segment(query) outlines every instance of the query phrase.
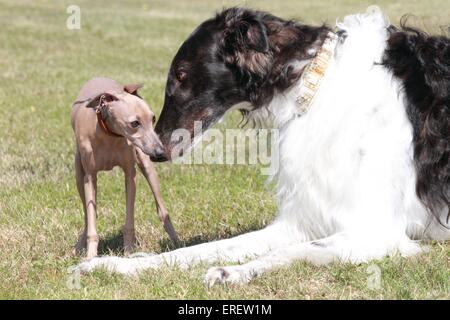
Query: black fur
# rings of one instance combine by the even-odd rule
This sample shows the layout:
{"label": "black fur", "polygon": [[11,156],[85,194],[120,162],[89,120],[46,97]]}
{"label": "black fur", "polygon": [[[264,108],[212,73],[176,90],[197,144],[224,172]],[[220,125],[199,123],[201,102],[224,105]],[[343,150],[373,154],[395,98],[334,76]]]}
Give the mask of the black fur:
{"label": "black fur", "polygon": [[[416,193],[426,206],[435,216],[441,224],[446,225],[450,216],[450,67],[450,39],[444,36],[430,36],[418,30],[406,26],[403,22],[401,28],[391,27],[389,40],[383,63],[388,68],[398,77],[402,80],[407,99],[407,113],[413,127],[414,158],[417,174]],[[446,219],[441,215],[442,211],[446,215]]]}
{"label": "black fur", "polygon": [[184,128],[193,133],[194,121],[202,121],[203,130],[215,123],[231,107],[241,102],[249,102],[253,108],[260,108],[269,102],[277,92],[282,92],[292,85],[301,75],[302,70],[294,70],[289,62],[310,59],[314,53],[308,53],[308,49],[320,47],[330,29],[325,26],[313,27],[290,21],[283,20],[264,12],[243,8],[232,8],[224,10],[200,25],[182,45],[173,60],[168,76],[164,106],[155,130],[160,136],[161,140],[166,147],[166,153],[168,159],[175,143],[169,140],[174,129]]}

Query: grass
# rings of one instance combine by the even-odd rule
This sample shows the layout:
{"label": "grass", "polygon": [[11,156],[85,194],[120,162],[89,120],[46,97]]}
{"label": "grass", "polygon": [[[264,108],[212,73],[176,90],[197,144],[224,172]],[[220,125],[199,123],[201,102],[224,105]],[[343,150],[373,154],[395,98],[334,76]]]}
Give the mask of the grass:
{"label": "grass", "polygon": [[[244,4],[242,1],[130,1],[126,3],[105,1],[26,1],[0,0],[0,225],[0,299],[150,299],[154,298],[237,299],[271,298],[278,299],[351,299],[355,298],[394,299],[450,298],[450,249],[447,243],[433,243],[430,252],[411,259],[386,259],[375,263],[381,270],[381,289],[371,290],[367,285],[369,264],[316,267],[300,262],[286,268],[276,270],[244,286],[221,286],[208,289],[200,281],[206,266],[198,266],[187,272],[172,269],[146,273],[137,279],[99,272],[81,277],[81,289],[69,289],[67,268],[79,262],[79,258],[69,255],[83,224],[81,205],[75,186],[73,163],[74,140],[70,122],[70,107],[83,83],[94,75],[103,75],[125,82],[146,82],[142,94],[158,115],[162,106],[165,78],[171,60],[180,44],[199,23],[224,6]],[[189,244],[227,237],[264,226],[273,218],[275,206],[272,194],[264,185],[264,179],[256,166],[190,165],[158,164],[164,198],[180,236]],[[124,221],[124,186],[122,172],[115,170],[99,175],[98,224],[102,254],[121,253],[121,227]],[[337,17],[365,10],[371,1],[311,1],[247,1],[246,5],[270,11],[286,18],[301,18],[308,23],[334,22]],[[389,1],[375,1],[396,23],[404,13],[414,13],[413,24],[435,31],[448,24],[449,0],[415,0]],[[171,247],[156,216],[153,200],[143,178],[138,181],[136,221],[139,244],[138,250],[161,252]],[[75,2],[81,7],[81,31],[66,30],[66,7]],[[232,127],[237,125],[240,116],[232,114],[222,126]]]}

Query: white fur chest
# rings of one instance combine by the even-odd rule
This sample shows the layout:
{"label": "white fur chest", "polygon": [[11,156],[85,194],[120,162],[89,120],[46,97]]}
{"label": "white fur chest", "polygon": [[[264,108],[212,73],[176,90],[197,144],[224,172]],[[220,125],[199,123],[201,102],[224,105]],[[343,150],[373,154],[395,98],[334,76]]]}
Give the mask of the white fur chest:
{"label": "white fur chest", "polygon": [[308,113],[300,118],[294,118],[296,88],[275,98],[269,106],[280,128],[280,169],[278,176],[279,219],[288,220],[292,229],[302,241],[320,238],[352,229],[366,230],[360,226],[390,222],[396,226],[402,226],[409,201],[415,201],[414,190],[414,172],[412,162],[412,129],[407,117],[399,84],[384,67],[376,64],[380,61],[386,45],[385,23],[381,21],[345,21],[340,27],[348,33],[345,42],[338,47],[335,59],[330,65]]}

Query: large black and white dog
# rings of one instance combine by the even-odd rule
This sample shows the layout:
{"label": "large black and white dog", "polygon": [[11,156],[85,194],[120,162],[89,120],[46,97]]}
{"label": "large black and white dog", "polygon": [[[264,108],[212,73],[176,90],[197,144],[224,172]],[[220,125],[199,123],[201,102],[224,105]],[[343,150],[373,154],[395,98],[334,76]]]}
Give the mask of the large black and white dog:
{"label": "large black and white dog", "polygon": [[[200,262],[232,262],[241,264],[210,268],[204,277],[207,283],[244,282],[274,267],[285,265],[295,260],[306,260],[315,263],[342,261],[357,263],[394,254],[410,256],[422,251],[418,240],[450,238],[448,224],[450,196],[450,40],[444,36],[429,36],[414,29],[391,27],[380,11],[346,17],[335,29],[325,26],[310,26],[280,19],[267,13],[241,8],[232,8],[223,11],[200,25],[181,46],[172,63],[168,77],[164,107],[156,127],[166,150],[152,160],[170,160],[175,142],[171,141],[171,133],[178,128],[193,130],[193,121],[202,121],[204,130],[214,124],[229,110],[238,108],[248,117],[270,117],[280,131],[280,168],[277,176],[278,216],[267,228],[228,239],[184,248],[157,255],[132,258],[105,257],[95,258],[80,265],[81,270],[88,271],[101,265],[112,271],[132,274],[141,270],[159,268],[166,264],[188,267]],[[332,55],[320,67],[327,69],[315,73],[321,86],[312,88],[313,99],[308,102],[306,111],[299,112],[299,93],[305,84],[303,75],[327,42]]]}

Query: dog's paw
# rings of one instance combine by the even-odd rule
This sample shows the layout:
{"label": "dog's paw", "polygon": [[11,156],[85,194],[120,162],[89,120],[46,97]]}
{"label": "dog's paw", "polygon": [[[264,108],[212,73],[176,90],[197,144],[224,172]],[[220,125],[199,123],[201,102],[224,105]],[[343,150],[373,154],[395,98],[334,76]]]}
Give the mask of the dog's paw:
{"label": "dog's paw", "polygon": [[100,268],[104,269],[109,272],[120,273],[126,275],[135,275],[137,272],[136,264],[133,263],[133,259],[130,259],[118,257],[96,257],[85,261],[72,268],[72,271],[76,271],[82,273],[89,273],[95,270]]}
{"label": "dog's paw", "polygon": [[128,258],[145,258],[152,257],[156,255],[156,253],[150,252],[152,253],[140,252],[137,252],[133,253],[129,255],[128,254]]}
{"label": "dog's paw", "polygon": [[73,272],[82,273],[88,273],[93,271],[96,267],[97,266],[96,261],[99,258],[93,258],[91,259],[87,259],[77,265],[70,267],[68,270],[69,273],[75,273]]}
{"label": "dog's paw", "polygon": [[227,283],[236,284],[243,284],[247,283],[254,277],[253,273],[240,266],[231,266],[227,267],[213,267],[209,269],[206,273],[204,277],[204,282],[209,288],[216,284],[223,284]]}

